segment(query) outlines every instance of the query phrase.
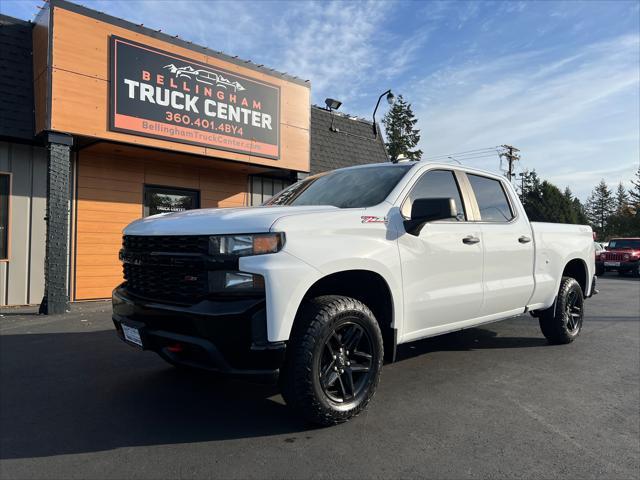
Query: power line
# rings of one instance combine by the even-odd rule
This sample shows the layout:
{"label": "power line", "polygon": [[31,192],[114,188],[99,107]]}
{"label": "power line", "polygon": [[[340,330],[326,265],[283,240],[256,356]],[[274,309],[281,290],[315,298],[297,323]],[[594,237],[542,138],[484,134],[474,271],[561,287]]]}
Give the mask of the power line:
{"label": "power line", "polygon": [[463,157],[493,152],[498,153],[499,146],[494,147],[490,147],[459,152],[439,155],[427,157],[423,157],[423,160],[433,160],[452,157]]}

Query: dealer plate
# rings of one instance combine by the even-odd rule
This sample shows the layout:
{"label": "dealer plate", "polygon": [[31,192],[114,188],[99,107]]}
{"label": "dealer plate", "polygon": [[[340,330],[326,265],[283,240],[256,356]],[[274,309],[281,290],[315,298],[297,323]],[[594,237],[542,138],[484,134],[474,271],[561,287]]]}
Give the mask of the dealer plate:
{"label": "dealer plate", "polygon": [[143,345],[140,334],[138,329],[122,324],[122,328],[125,340],[126,340],[139,346],[142,347]]}
{"label": "dealer plate", "polygon": [[620,262],[615,262],[605,261],[604,264],[605,266],[614,267],[618,267],[620,266]]}

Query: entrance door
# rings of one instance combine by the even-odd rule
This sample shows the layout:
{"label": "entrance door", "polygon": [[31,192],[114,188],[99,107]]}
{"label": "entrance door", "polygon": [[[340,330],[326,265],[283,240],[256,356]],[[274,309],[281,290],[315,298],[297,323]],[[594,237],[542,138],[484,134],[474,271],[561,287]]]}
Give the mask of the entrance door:
{"label": "entrance door", "polygon": [[454,198],[459,216],[455,219],[426,223],[418,237],[404,232],[399,238],[399,244],[402,268],[405,310],[402,341],[407,341],[434,334],[446,329],[446,325],[472,319],[478,317],[483,299],[482,279],[483,267],[483,255],[480,226],[467,220],[467,206],[463,202],[456,176],[449,170],[432,170],[425,173],[417,182],[400,208],[405,219],[409,217],[412,202],[419,198]]}

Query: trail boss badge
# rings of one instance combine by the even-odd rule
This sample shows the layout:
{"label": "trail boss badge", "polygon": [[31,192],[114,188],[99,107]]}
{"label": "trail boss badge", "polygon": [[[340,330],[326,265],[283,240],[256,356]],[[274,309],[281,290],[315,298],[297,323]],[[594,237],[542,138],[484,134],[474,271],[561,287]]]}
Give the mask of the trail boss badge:
{"label": "trail boss badge", "polygon": [[275,159],[279,159],[279,117],[280,91],[278,87],[217,68],[211,65],[201,64],[174,54],[118,37],[111,36],[111,96],[110,129],[116,131]]}

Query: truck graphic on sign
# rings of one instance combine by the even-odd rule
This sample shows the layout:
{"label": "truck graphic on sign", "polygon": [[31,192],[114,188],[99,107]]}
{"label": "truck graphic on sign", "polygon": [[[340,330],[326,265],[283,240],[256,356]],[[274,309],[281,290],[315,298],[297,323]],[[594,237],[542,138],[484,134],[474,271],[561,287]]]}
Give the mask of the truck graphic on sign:
{"label": "truck graphic on sign", "polygon": [[181,67],[178,67],[174,64],[170,64],[163,67],[174,74],[176,78],[187,77],[202,83],[233,89],[235,92],[247,90],[238,82],[229,80],[218,73],[204,69],[195,69],[189,65]]}

